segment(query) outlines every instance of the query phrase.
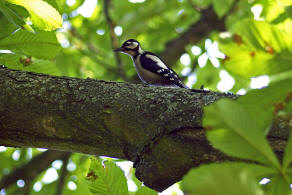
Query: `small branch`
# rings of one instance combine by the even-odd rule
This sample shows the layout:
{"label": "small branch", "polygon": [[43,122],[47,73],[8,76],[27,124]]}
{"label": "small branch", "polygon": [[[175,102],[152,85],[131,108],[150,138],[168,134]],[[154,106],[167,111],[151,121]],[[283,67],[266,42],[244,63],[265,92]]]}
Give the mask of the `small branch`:
{"label": "small branch", "polygon": [[185,51],[185,46],[190,44],[194,44],[207,37],[211,31],[217,30],[222,31],[226,30],[225,29],[225,17],[219,19],[216,15],[212,8],[212,7],[209,8],[201,12],[201,18],[196,23],[192,24],[188,30],[183,33],[177,38],[168,42],[166,45],[165,49],[160,55],[165,62],[170,66],[174,65],[176,62]]}
{"label": "small branch", "polygon": [[49,151],[44,152],[30,160],[28,163],[16,169],[11,173],[8,175],[3,177],[0,181],[0,189],[5,188],[7,188],[12,184],[16,183],[17,180],[21,179],[25,181],[25,183],[29,183],[31,181],[43,171],[47,169],[51,164],[54,160],[62,158],[69,154],[66,152],[47,150]]}
{"label": "small branch", "polygon": [[[117,37],[115,34],[114,30],[115,26],[110,16],[109,12],[109,8],[111,1],[112,0],[104,0],[104,12],[105,18],[107,22],[109,29],[110,33],[111,43],[112,49],[115,49],[119,47],[119,42]],[[119,70],[119,74],[121,78],[125,81],[127,81],[128,80],[125,74],[124,66],[121,60],[119,53],[115,52],[114,53],[117,65]]]}
{"label": "small branch", "polygon": [[73,27],[72,26],[70,31],[72,36],[77,39],[85,43],[86,47],[87,45],[86,49],[81,48],[77,48],[79,52],[85,56],[88,56],[90,59],[98,64],[102,65],[108,70],[106,71],[112,72],[116,72],[115,70],[110,68],[112,66],[106,62],[105,61],[98,58],[97,56],[101,57],[102,58],[106,58],[104,53],[103,53],[90,42],[86,42],[85,38],[80,34],[79,35],[78,31]]}
{"label": "small branch", "polygon": [[31,186],[32,183],[31,182],[33,181],[29,180],[31,181],[27,181],[25,184],[23,191],[23,195],[30,195],[32,184]]}
{"label": "small branch", "polygon": [[65,182],[65,179],[67,175],[68,171],[67,172],[67,167],[70,155],[70,153],[68,153],[68,155],[63,157],[62,159],[63,163],[60,176],[58,180],[59,181],[58,183],[57,190],[55,195],[62,195],[63,190]]}

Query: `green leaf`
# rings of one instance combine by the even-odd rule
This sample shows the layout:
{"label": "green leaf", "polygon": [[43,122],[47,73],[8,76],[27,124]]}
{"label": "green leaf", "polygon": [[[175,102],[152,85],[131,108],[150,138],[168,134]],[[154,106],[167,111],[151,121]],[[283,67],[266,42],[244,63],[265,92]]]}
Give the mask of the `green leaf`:
{"label": "green leaf", "polygon": [[278,174],[274,176],[269,180],[271,180],[266,186],[268,194],[273,195],[288,195],[291,190],[289,185],[282,175]]}
{"label": "green leaf", "polygon": [[272,22],[271,20],[271,24],[278,24],[284,22],[287,18],[287,14],[285,12],[281,12],[283,13],[279,14],[277,18],[275,18]]}
{"label": "green leaf", "polygon": [[[48,74],[56,76],[62,76],[65,74],[62,74],[60,70],[53,61],[37,59],[33,58],[28,58],[24,56],[15,54],[1,54],[0,57],[0,64],[2,64],[9,68],[19,70],[23,70],[35,72],[40,73]],[[27,59],[30,62],[26,62]]]}
{"label": "green leaf", "polygon": [[220,70],[221,69],[216,68],[211,64],[210,60],[208,60],[205,66],[201,68],[197,69],[197,80],[200,81],[196,83],[195,86],[192,87],[196,88],[200,88],[201,85],[204,85],[205,88],[212,89],[216,89],[217,85],[220,80],[219,74]]}
{"label": "green leaf", "polygon": [[25,23],[24,19],[11,9],[8,7],[1,1],[0,4],[0,10],[9,21],[17,27],[20,27],[25,24]]}
{"label": "green leaf", "polygon": [[291,76],[290,74],[290,79],[288,79],[273,83],[269,86],[265,88],[261,89],[257,89],[248,91],[246,95],[243,96],[238,98],[238,103],[240,103],[245,109],[253,120],[255,122],[259,125],[259,129],[263,130],[264,133],[270,126],[272,122],[273,113],[275,104],[282,102],[285,98],[288,93],[292,91],[292,81]]}
{"label": "green leaf", "polygon": [[[200,194],[201,195],[221,194],[228,195],[263,195],[263,192],[260,188],[258,182],[255,178],[255,173],[251,170],[256,170],[263,167],[259,165],[250,165],[243,163],[214,163],[207,165],[203,165],[198,168],[193,169],[186,174],[183,178],[181,186],[184,193],[192,195]],[[253,169],[249,169],[249,166],[253,167]]]}
{"label": "green leaf", "polygon": [[47,59],[55,57],[58,53],[60,48],[61,48],[54,33],[52,32],[41,32],[33,33],[22,30],[18,31],[5,39],[0,40],[0,49],[7,49],[12,51],[18,54],[21,54],[29,56],[33,56],[37,58],[40,58]]}
{"label": "green leaf", "polygon": [[223,17],[225,15],[232,5],[234,0],[212,0],[212,3],[215,11],[219,18]]}
{"label": "green leaf", "polygon": [[82,78],[82,76],[80,73],[80,59],[83,55],[81,54],[76,50],[69,49],[63,48],[56,57],[56,64],[62,73],[64,75],[72,77],[78,77]]}
{"label": "green leaf", "polygon": [[286,169],[288,168],[292,161],[292,130],[290,127],[290,135],[285,151],[283,159],[283,168]]}
{"label": "green leaf", "polygon": [[212,0],[192,0],[193,3],[198,6],[203,7],[208,7],[210,5],[211,1]]}
{"label": "green leaf", "polygon": [[[54,8],[59,12],[60,12],[60,8],[57,2],[55,1],[57,0],[42,0],[46,2]],[[61,3],[60,0],[59,2]]]}
{"label": "green leaf", "polygon": [[287,71],[271,76],[270,78],[270,82],[272,83],[281,81],[287,79],[291,79],[292,77],[292,70],[288,71]]}
{"label": "green leaf", "polygon": [[143,183],[135,176],[135,169],[133,168],[131,168],[130,171],[132,181],[134,182],[138,189],[139,190],[142,186]]}
{"label": "green leaf", "polygon": [[1,12],[0,15],[0,29],[4,29],[6,30],[1,30],[0,33],[0,40],[8,36],[14,31],[17,29],[17,26],[12,23],[3,15],[2,14]]}
{"label": "green leaf", "polygon": [[33,60],[32,64],[23,67],[22,70],[33,71],[31,72],[42,73],[57,76],[63,76],[63,75],[57,67],[55,63],[51,61],[47,60],[33,59]]}
{"label": "green leaf", "polygon": [[136,191],[135,195],[158,195],[158,193],[150,188],[146,186],[144,186],[140,188]]}
{"label": "green leaf", "polygon": [[235,34],[233,39],[221,39],[219,48],[228,56],[223,62],[223,64],[226,69],[233,74],[246,78],[254,77],[265,74],[272,75],[287,71],[292,69],[292,59],[291,55],[292,51],[292,39],[289,33],[280,29],[276,26],[262,21],[256,21],[248,19],[238,22],[234,25],[232,30]]}
{"label": "green leaf", "polygon": [[292,19],[292,5],[285,7],[285,11],[286,15]]}
{"label": "green leaf", "polygon": [[90,191],[94,194],[103,195],[128,195],[128,191],[127,182],[123,172],[116,164],[110,161],[105,161],[104,160],[103,165],[95,158],[91,158],[91,164],[86,178]]}
{"label": "green leaf", "polygon": [[135,170],[133,167],[130,171],[132,181],[135,183],[138,189],[135,193],[132,194],[139,195],[157,195],[158,193],[154,190],[153,190],[150,188],[146,186],[142,186],[142,182],[138,180],[138,179],[135,175]]}
{"label": "green leaf", "polygon": [[287,176],[288,175],[290,183],[292,180],[292,168],[287,168],[286,171]]}
{"label": "green leaf", "polygon": [[31,15],[31,19],[33,24],[40,29],[47,31],[49,31],[53,30],[62,26],[62,18],[58,11],[49,4],[47,2],[40,0],[6,0],[7,2],[25,7]]}
{"label": "green leaf", "polygon": [[18,70],[22,69],[23,66],[21,62],[21,58],[24,56],[15,54],[6,53],[8,54],[2,53],[4,54],[0,54],[0,64],[2,64],[6,67],[13,69],[18,69]]}
{"label": "green leaf", "polygon": [[258,128],[260,128],[257,124],[249,115],[242,106],[237,102],[233,100],[227,99],[221,99],[215,103],[205,108],[205,116],[203,119],[203,126],[213,129],[207,132],[207,137],[208,139],[214,147],[229,155],[236,157],[252,160],[279,168],[280,166],[278,161],[270,146],[265,138],[264,133]]}

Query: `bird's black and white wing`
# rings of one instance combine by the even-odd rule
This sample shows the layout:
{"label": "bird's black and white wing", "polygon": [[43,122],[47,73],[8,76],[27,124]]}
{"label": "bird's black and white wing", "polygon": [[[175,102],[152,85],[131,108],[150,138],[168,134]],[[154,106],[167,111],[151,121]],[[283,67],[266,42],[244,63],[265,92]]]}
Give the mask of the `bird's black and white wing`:
{"label": "bird's black and white wing", "polygon": [[188,88],[188,87],[184,85],[178,75],[170,68],[156,55],[150,52],[144,52],[140,57],[140,63],[143,68],[151,72],[160,76],[161,76],[161,78],[176,86],[183,88]]}

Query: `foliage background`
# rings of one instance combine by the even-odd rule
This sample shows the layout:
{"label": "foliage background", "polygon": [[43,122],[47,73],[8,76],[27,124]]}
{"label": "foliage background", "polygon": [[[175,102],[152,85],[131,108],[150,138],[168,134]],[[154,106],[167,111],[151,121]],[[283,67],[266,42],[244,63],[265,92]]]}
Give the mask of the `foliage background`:
{"label": "foliage background", "polygon": [[[128,38],[138,39],[144,49],[159,54],[174,48],[168,43],[174,40],[183,41],[183,34],[191,28],[203,17],[203,10],[208,8],[218,16],[225,24],[223,32],[211,27],[208,35],[195,42],[190,41],[184,44],[184,51],[178,59],[169,61],[167,55],[163,55],[168,64],[182,76],[186,84],[193,88],[199,88],[202,84],[206,89],[243,94],[254,88],[260,88],[264,86],[291,78],[292,72],[292,20],[292,2],[288,0],[242,0],[238,1],[230,0],[171,0],[167,1],[159,0],[122,1],[116,0],[107,1],[87,0],[44,0],[38,5],[15,0],[0,1],[0,63],[9,68],[37,72],[54,75],[84,78],[88,77],[103,80],[135,82],[139,83],[131,60],[128,56],[115,54],[111,51]],[[86,156],[79,154],[72,154],[66,159],[55,161],[43,172],[24,185],[21,180],[6,189],[1,190],[1,194],[27,193],[34,194],[58,194],[56,189],[61,188],[64,194],[89,194],[88,184],[84,180],[90,161]],[[17,167],[21,167],[43,151],[35,149],[19,149],[0,147],[0,178],[10,174]],[[292,86],[291,80],[287,80],[286,89]],[[63,175],[65,179],[63,185],[58,185]],[[272,92],[283,91],[284,89],[277,87]],[[64,175],[62,173],[62,166],[67,167]],[[280,93],[279,100],[287,95]],[[53,179],[46,181],[49,174]],[[130,169],[129,175],[133,175],[133,169]],[[287,109],[286,114],[291,111]]]}

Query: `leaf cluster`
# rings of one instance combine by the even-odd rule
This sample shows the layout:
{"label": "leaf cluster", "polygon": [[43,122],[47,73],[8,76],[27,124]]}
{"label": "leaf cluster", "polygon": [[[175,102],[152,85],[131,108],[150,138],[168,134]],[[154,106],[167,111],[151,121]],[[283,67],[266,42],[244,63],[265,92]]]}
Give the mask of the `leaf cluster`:
{"label": "leaf cluster", "polygon": [[87,174],[86,179],[88,186],[92,194],[101,195],[109,195],[107,194],[116,195],[157,195],[157,192],[147,187],[142,185],[142,183],[135,178],[134,174],[130,175],[135,182],[138,189],[134,192],[129,192],[128,189],[127,180],[123,172],[120,167],[119,167],[112,161],[107,160],[102,162],[98,159],[94,158],[91,158],[91,162],[90,167]]}
{"label": "leaf cluster", "polygon": [[[291,105],[292,80],[289,79],[271,84],[269,87],[259,90],[251,90],[244,96],[238,98],[238,100],[223,99],[218,101],[205,109],[205,115],[203,123],[207,131],[207,137],[213,147],[230,156],[248,161],[250,163],[234,162],[216,163],[208,165],[203,165],[189,172],[182,181],[182,186],[183,190],[192,194],[211,194],[217,191],[217,194],[233,194],[237,191],[243,194],[289,194],[292,181],[292,136],[291,132],[284,154],[283,159],[281,164],[266,138],[266,136],[272,125],[273,118],[278,117],[287,117],[291,119],[292,110]],[[262,178],[267,178],[271,181],[260,188],[259,183]],[[218,180],[218,178],[224,178],[224,180]]]}

